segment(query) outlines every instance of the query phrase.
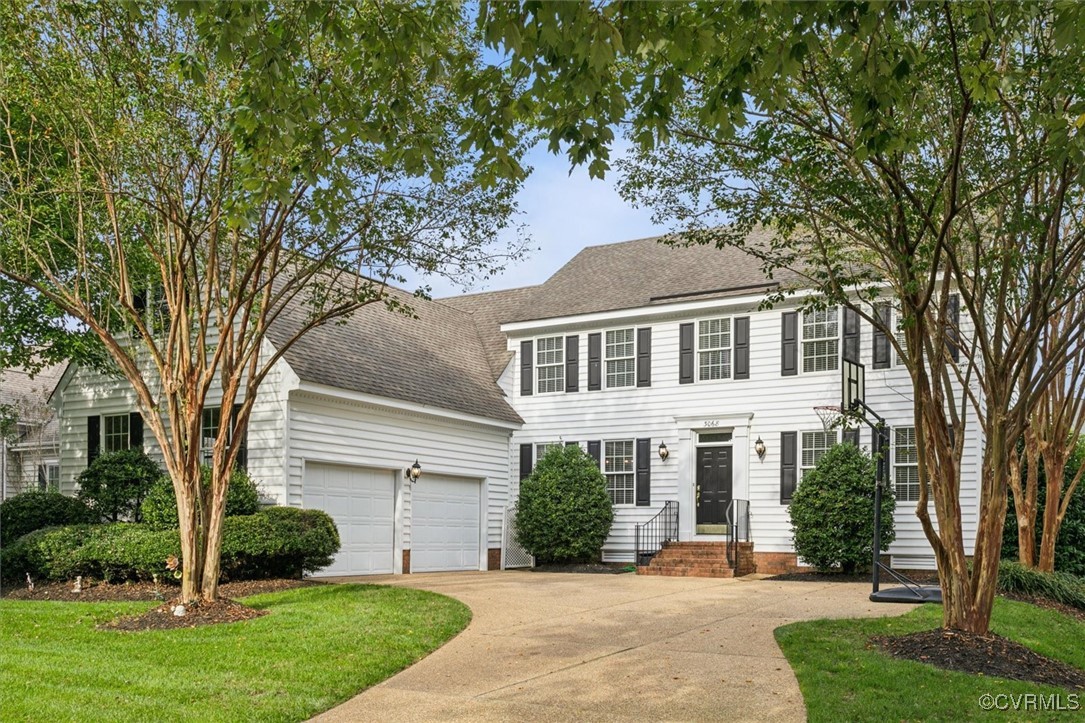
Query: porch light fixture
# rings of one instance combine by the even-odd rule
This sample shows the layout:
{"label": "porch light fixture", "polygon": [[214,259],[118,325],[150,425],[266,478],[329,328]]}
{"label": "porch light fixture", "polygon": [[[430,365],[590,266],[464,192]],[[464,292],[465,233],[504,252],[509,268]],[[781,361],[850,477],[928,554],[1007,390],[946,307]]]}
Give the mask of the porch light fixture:
{"label": "porch light fixture", "polygon": [[404,470],[404,477],[414,483],[418,480],[422,473],[422,469],[417,459],[414,464]]}
{"label": "porch light fixture", "polygon": [[765,443],[759,436],[755,442],[754,447],[755,451],[759,458],[762,462],[767,452],[767,448]]}
{"label": "porch light fixture", "polygon": [[658,450],[658,454],[661,460],[665,462],[669,456],[669,451],[665,443],[666,442],[661,441]]}

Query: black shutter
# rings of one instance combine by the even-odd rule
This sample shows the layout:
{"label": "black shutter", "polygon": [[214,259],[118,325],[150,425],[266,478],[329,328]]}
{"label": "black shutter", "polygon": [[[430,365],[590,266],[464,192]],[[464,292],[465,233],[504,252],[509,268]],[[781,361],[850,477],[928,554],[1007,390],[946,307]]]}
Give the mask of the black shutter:
{"label": "black shutter", "polygon": [[[247,423],[245,428],[240,431],[239,439],[233,440],[237,447],[237,454],[235,460],[235,469],[247,471]],[[240,412],[241,403],[235,403],[232,408],[230,420],[230,425],[231,429],[236,428],[237,418]]]}
{"label": "black shutter", "polygon": [[651,339],[652,331],[650,327],[637,329],[636,371],[637,387],[651,387]]}
{"label": "black shutter", "polygon": [[843,311],[844,326],[843,333],[843,358],[857,363],[860,362],[861,345],[860,344],[860,317],[857,311],[853,309],[845,307]]}
{"label": "black shutter", "polygon": [[749,379],[749,339],[750,317],[739,317],[734,319],[734,379],[739,380]]}
{"label": "black shutter", "polygon": [[601,441],[587,441],[587,454],[596,461],[597,465],[601,465]]}
{"label": "black shutter", "polygon": [[[890,367],[891,347],[888,337],[881,329],[875,327],[873,331],[873,369],[885,369]],[[878,320],[888,328],[892,321],[892,310],[889,303],[880,303],[875,306],[875,314]]]}
{"label": "black shutter", "polygon": [[521,374],[521,396],[527,396],[532,395],[533,391],[533,342],[529,340],[521,342],[520,358]]}
{"label": "black shutter", "polygon": [[579,335],[572,335],[565,338],[565,392],[579,392]]}
{"label": "black shutter", "polygon": [[858,448],[860,445],[860,431],[857,427],[853,429],[847,429],[843,430],[843,442],[851,444]]}
{"label": "black shutter", "polygon": [[680,333],[679,380],[681,384],[688,384],[694,382],[694,323],[686,323],[680,325],[679,329]]}
{"label": "black shutter", "polygon": [[798,312],[783,312],[782,317],[782,344],[781,375],[786,376],[797,375],[798,371]]}
{"label": "black shutter", "polygon": [[142,416],[139,412],[132,412],[129,416],[129,448],[143,450],[144,434],[144,424]]}
{"label": "black shutter", "polygon": [[650,506],[650,482],[651,460],[651,439],[636,439],[636,483],[635,500],[637,506]]}
{"label": "black shutter", "polygon": [[797,432],[781,432],[781,463],[780,486],[780,500],[781,504],[789,503],[796,488],[798,471],[797,460]]}
{"label": "black shutter", "polygon": [[519,454],[519,478],[521,482],[530,475],[532,470],[533,454],[533,444],[521,444]]}
{"label": "black shutter", "polygon": [[602,340],[601,333],[588,334],[588,390],[593,391],[600,390],[602,385]]}
{"label": "black shutter", "polygon": [[952,294],[949,298],[947,307],[948,321],[946,333],[947,342],[947,346],[950,356],[954,362],[959,361],[959,305],[960,300],[958,294]]}
{"label": "black shutter", "polygon": [[97,415],[87,417],[87,462],[88,466],[100,455],[101,443],[101,417]]}

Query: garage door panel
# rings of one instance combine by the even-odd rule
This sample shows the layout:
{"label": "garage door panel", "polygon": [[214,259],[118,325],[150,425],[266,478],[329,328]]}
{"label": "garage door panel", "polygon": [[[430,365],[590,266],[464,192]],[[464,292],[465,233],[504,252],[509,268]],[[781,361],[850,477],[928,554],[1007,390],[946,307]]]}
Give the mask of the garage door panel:
{"label": "garage door panel", "polygon": [[475,570],[479,568],[480,505],[481,485],[479,481],[437,477],[430,475],[424,477],[412,489],[411,568],[416,572],[460,570]]}
{"label": "garage door panel", "polygon": [[364,468],[322,464],[311,464],[306,467],[304,484],[303,503],[306,508],[323,509],[333,518],[339,531],[341,547],[331,566],[317,573],[324,576],[391,573],[393,569],[394,537],[394,482],[390,472]]}

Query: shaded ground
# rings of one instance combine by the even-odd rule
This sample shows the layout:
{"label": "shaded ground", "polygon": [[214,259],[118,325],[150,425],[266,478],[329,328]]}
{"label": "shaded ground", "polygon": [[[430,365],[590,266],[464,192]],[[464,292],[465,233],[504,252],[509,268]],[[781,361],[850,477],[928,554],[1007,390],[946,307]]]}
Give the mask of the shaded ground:
{"label": "shaded ground", "polygon": [[944,669],[1050,685],[1085,691],[1085,671],[1039,654],[1016,642],[997,635],[986,636],[942,629],[937,629],[900,636],[874,636],[870,641],[876,646],[894,657],[920,662]]}
{"label": "shaded ground", "polygon": [[635,567],[627,563],[575,563],[571,564],[551,564],[539,565],[533,568],[526,568],[533,572],[579,573],[598,574],[618,574],[636,571]]}
{"label": "shaded ground", "polygon": [[[823,573],[812,570],[808,571],[778,574],[764,579],[772,581],[807,582],[825,583],[830,582],[853,583],[871,583],[871,576],[870,572],[853,574],[833,573]],[[902,574],[919,584],[924,585],[939,584],[937,572],[933,571],[907,571]],[[889,587],[900,585],[897,581],[883,572],[881,578],[881,585]]]}
{"label": "shaded ground", "polygon": [[1004,592],[999,594],[1001,597],[1031,604],[1046,609],[1053,610],[1073,618],[1081,622],[1085,623],[1085,610],[1080,609],[1063,603],[1045,598],[1017,593]]}
{"label": "shaded ground", "polygon": [[228,599],[221,599],[211,603],[201,602],[179,607],[176,600],[138,615],[124,616],[100,625],[100,629],[128,631],[159,630],[166,630],[182,628],[192,628],[204,625],[238,622],[264,616],[270,611],[254,609]]}
{"label": "shaded ground", "polygon": [[[46,600],[91,602],[114,601],[163,601],[177,597],[179,587],[142,582],[115,584],[97,582],[84,582],[81,592],[75,592],[73,582],[49,582],[35,584],[33,591],[24,586],[3,588],[3,598],[15,600]],[[304,586],[320,584],[312,581],[293,579],[261,580],[229,582],[220,585],[220,593],[225,598],[238,598]]]}

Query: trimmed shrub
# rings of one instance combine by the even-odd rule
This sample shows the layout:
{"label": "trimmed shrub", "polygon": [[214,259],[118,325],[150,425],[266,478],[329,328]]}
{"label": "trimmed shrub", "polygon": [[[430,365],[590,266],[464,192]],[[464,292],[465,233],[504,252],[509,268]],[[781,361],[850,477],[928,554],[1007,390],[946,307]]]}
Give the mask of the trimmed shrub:
{"label": "trimmed shrub", "polygon": [[137,522],[141,520],[141,505],[145,496],[154,484],[163,474],[163,470],[140,449],[129,449],[102,455],[95,459],[79,476],[78,481],[80,488],[78,496],[100,515],[101,519],[116,522],[122,520]]}
{"label": "trimmed shrub", "polygon": [[[869,569],[872,559],[870,544],[873,538],[874,504],[876,466],[869,456],[852,444],[838,444],[825,453],[814,468],[807,471],[793,496],[789,511],[796,553],[804,561],[822,571],[830,571],[836,568],[846,574]],[[895,500],[891,491],[885,489],[882,500],[882,551],[886,550],[895,538],[894,523]]]}
{"label": "trimmed shrub", "polygon": [[601,560],[601,551],[611,527],[614,514],[605,479],[596,462],[577,446],[561,446],[550,449],[535,467],[530,476],[521,482],[516,521],[518,542],[541,563],[593,562]]}
{"label": "trimmed shrub", "polygon": [[[22,580],[28,572],[33,579],[67,580],[79,575],[114,582],[126,580],[150,580],[157,576],[161,582],[179,578],[180,573],[167,568],[167,559],[181,555],[178,530],[157,530],[144,524],[116,523],[48,528],[28,534],[0,552],[0,568],[7,580]],[[223,579],[260,579],[272,577],[298,577],[304,572],[314,572],[329,564],[340,545],[338,533],[331,518],[323,511],[279,507],[263,510],[253,515],[227,518],[224,525],[221,565]]]}
{"label": "trimmed shrub", "polygon": [[1027,568],[1018,562],[1003,560],[999,566],[998,586],[1000,591],[1043,598],[1081,609],[1085,609],[1085,579],[1060,571],[1049,573]]}
{"label": "trimmed shrub", "polygon": [[[168,529],[177,528],[179,524],[176,499],[172,482],[168,476],[163,476],[151,487],[141,505],[142,522],[159,529]],[[226,517],[253,515],[260,509],[258,487],[245,470],[235,470],[232,474],[227,492],[226,509]],[[204,466],[201,471],[205,490],[210,488],[210,468]]]}
{"label": "trimmed shrub", "polygon": [[0,546],[6,545],[24,535],[42,528],[60,525],[69,525],[93,522],[97,521],[97,515],[81,500],[55,492],[26,492],[10,498],[0,504]]}

